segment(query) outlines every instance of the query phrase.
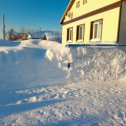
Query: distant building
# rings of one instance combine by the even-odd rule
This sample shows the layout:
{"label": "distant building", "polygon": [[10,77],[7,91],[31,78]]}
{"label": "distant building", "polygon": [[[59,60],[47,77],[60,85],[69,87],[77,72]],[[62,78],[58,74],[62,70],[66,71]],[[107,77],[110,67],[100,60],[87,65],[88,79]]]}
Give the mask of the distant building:
{"label": "distant building", "polygon": [[49,41],[55,41],[61,43],[62,41],[62,36],[61,32],[53,32],[49,31],[51,32],[45,32],[45,39]]}
{"label": "distant building", "polygon": [[28,37],[28,39],[44,39],[50,41],[56,41],[61,43],[62,39],[62,34],[60,32],[56,31],[55,32],[53,31],[31,31],[33,32],[29,32]]}
{"label": "distant building", "polygon": [[126,0],[70,0],[69,4],[61,20],[62,28],[62,43],[65,44],[83,44],[95,42],[113,42],[117,43],[126,44]]}
{"label": "distant building", "polygon": [[33,32],[29,32],[28,35],[28,39],[43,39],[45,35],[45,32],[41,31],[31,31]]}

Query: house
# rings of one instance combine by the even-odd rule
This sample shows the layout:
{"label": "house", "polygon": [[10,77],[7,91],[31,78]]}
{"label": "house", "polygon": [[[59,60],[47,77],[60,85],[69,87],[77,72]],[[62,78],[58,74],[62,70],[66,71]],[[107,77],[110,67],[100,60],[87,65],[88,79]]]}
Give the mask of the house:
{"label": "house", "polygon": [[62,36],[61,32],[55,31],[47,31],[49,32],[45,32],[45,39],[49,41],[55,41],[61,43],[62,41]]}
{"label": "house", "polygon": [[29,32],[28,37],[28,39],[43,39],[45,35],[45,32],[41,31],[31,31],[33,32]]}
{"label": "house", "polygon": [[50,31],[46,30],[44,31],[35,31],[29,32],[28,37],[28,39],[42,39],[50,41],[56,41],[60,43],[61,43],[62,39],[62,37],[61,32],[57,31]]}
{"label": "house", "polygon": [[66,45],[67,44],[83,44],[98,43],[103,43],[112,42],[122,44],[126,44],[126,0],[70,0],[69,4],[61,20],[62,28],[62,43]]}
{"label": "house", "polygon": [[42,39],[50,41],[56,41],[60,43],[61,43],[62,39],[61,40],[62,37],[61,32],[57,31],[31,31],[33,32],[29,32],[28,37],[28,39]]}

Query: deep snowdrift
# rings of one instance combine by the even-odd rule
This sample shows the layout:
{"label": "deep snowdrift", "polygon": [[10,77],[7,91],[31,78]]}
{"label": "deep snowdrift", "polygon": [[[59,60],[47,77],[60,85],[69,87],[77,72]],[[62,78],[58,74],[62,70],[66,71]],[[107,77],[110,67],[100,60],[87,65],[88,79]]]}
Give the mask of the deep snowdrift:
{"label": "deep snowdrift", "polygon": [[71,78],[76,79],[74,80],[79,80],[96,81],[102,81],[117,80],[125,78],[126,74],[126,47],[124,46],[86,46],[84,47],[73,47],[68,50],[67,55],[64,57],[58,54],[57,51],[53,50],[48,50],[46,54],[47,58],[51,60],[58,61],[59,65],[62,69],[67,71],[67,69],[66,67],[68,62],[70,62],[72,66],[71,69]]}
{"label": "deep snowdrift", "polygon": [[[10,43],[0,47],[0,115],[0,126],[58,126],[125,126],[126,122],[126,94],[125,77],[126,69],[125,65],[126,61],[126,54],[125,47],[85,47],[73,48],[69,49],[58,43],[38,40],[27,40],[29,41],[24,41],[19,44],[10,47]],[[68,72],[67,67],[68,59],[72,64],[72,68],[70,78],[66,78]],[[121,81],[118,79],[122,79]],[[3,43],[4,41],[0,42]],[[110,80],[107,82],[105,81]]]}
{"label": "deep snowdrift", "polygon": [[[31,40],[29,41],[23,41],[20,45],[12,47],[9,47],[11,42],[7,45],[3,47],[0,47],[0,91],[9,90],[13,90],[37,86],[45,84],[44,85],[54,82],[56,77],[57,78],[61,79],[62,77],[66,76],[66,72],[58,68],[57,64],[54,63],[49,61],[45,56],[46,54],[47,48],[49,49],[53,48],[51,47],[52,43],[54,48],[56,44],[57,49],[60,48],[61,48],[61,44],[48,42],[48,41]],[[55,74],[51,72],[53,71],[56,73]],[[59,49],[59,53],[61,52]]]}
{"label": "deep snowdrift", "polygon": [[[5,46],[0,47],[0,71],[2,71],[0,74],[0,86],[1,86],[0,90],[5,90],[13,89],[13,90],[18,87],[14,85],[18,85],[19,90],[20,89],[24,87],[33,87],[37,85],[35,84],[40,85],[50,83],[56,79],[61,79],[66,78],[68,72],[67,65],[69,61],[72,63],[72,68],[70,77],[72,81],[76,81],[76,82],[81,80],[94,81],[101,81],[116,80],[124,78],[126,74],[126,47],[99,47],[95,46],[91,47],[85,47],[71,48],[69,49],[58,43],[51,42],[38,40],[27,40],[27,41],[20,42],[22,43],[15,42],[17,45],[12,46],[14,42],[13,41],[11,46],[10,42],[6,42]],[[4,43],[4,41],[0,41],[0,43]]]}
{"label": "deep snowdrift", "polygon": [[99,80],[100,81],[117,80],[124,78],[126,74],[126,47],[108,47],[102,46],[104,47],[95,46],[97,47],[94,46],[90,47],[80,47],[72,49],[71,50],[73,58],[73,63],[72,61],[73,66],[73,70],[76,70],[77,72],[76,76],[77,75],[78,75],[84,80],[91,80],[95,81]]}
{"label": "deep snowdrift", "polygon": [[0,39],[0,48],[2,45],[2,47],[6,46],[7,47],[16,46],[20,44],[20,42],[15,41],[17,42],[11,41],[6,41],[8,40],[4,41]]}

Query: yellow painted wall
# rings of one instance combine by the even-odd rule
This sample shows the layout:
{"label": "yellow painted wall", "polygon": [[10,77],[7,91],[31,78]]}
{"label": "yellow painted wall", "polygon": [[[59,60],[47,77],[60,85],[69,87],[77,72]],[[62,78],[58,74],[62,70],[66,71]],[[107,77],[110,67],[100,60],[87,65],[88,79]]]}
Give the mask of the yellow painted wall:
{"label": "yellow painted wall", "polygon": [[[70,8],[70,12],[73,12],[73,18],[75,18],[82,15],[92,11],[95,10],[99,9],[97,8],[102,8],[103,7],[111,4],[117,2],[121,0],[87,0],[88,2],[87,3],[83,5],[83,0],[76,0],[75,1],[71,9]],[[80,7],[78,8],[76,8],[76,3],[79,1],[80,1]],[[69,20],[71,20],[67,17],[66,17],[64,22],[65,22]]]}
{"label": "yellow painted wall", "polygon": [[[96,20],[103,19],[103,23],[102,40],[100,41],[104,42],[109,41],[117,41],[118,32],[119,16],[120,11],[120,7],[114,9],[95,15],[90,17],[77,21],[74,22],[66,25],[63,25],[62,30],[62,43],[65,44],[69,44],[71,43],[67,43],[67,29],[71,27],[73,27],[73,42],[70,44],[80,44],[89,43],[90,41],[90,32],[91,22]],[[86,6],[85,4],[85,6],[87,10],[87,11],[84,11],[85,9],[83,10],[84,12],[82,13],[80,10],[77,14],[76,12],[76,8],[73,12],[74,13],[73,15],[75,16],[75,12],[77,17],[84,14],[85,13],[92,11],[94,11],[90,8],[94,8],[94,10],[98,9],[98,7],[101,8],[101,3],[104,6],[111,3],[112,2],[116,2],[120,0],[94,0],[92,1],[94,2],[90,2],[93,0],[89,0],[88,0],[89,4],[88,2]],[[83,24],[85,24],[85,28],[84,41],[83,43],[77,43],[76,38],[76,34],[77,26]],[[72,8],[73,10],[76,6],[76,5],[75,3]],[[66,18],[64,22],[68,20]],[[83,0],[81,0],[82,3]],[[84,6],[82,7],[84,8]]]}

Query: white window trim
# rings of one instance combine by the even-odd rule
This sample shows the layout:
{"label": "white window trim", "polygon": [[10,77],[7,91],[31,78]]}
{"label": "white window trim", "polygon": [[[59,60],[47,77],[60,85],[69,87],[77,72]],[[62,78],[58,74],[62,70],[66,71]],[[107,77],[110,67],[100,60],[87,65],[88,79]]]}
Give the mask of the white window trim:
{"label": "white window trim", "polygon": [[[93,42],[94,41],[100,41],[102,33],[102,28],[103,26],[102,21],[97,21],[93,23],[93,26],[92,31],[93,29],[92,37],[91,41]],[[96,34],[94,33],[95,31],[94,27],[97,23],[98,25],[98,32],[100,33],[97,33],[101,35],[99,36],[98,34],[96,39],[94,36]],[[99,27],[101,22],[101,24],[102,24],[100,29]]]}
{"label": "white window trim", "polygon": [[94,42],[99,42],[101,40],[99,39],[92,39],[89,41]]}
{"label": "white window trim", "polygon": [[81,26],[83,30],[82,31],[82,37],[81,35],[82,39],[77,39],[77,42],[82,42],[84,38],[84,25],[80,25],[76,27],[79,27],[79,33],[77,34],[80,34],[80,28]]}
{"label": "white window trim", "polygon": [[78,42],[83,42],[83,39],[79,39],[79,40],[76,41]]}
{"label": "white window trim", "polygon": [[72,40],[69,40],[66,42],[71,43],[72,43]]}

